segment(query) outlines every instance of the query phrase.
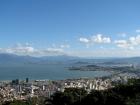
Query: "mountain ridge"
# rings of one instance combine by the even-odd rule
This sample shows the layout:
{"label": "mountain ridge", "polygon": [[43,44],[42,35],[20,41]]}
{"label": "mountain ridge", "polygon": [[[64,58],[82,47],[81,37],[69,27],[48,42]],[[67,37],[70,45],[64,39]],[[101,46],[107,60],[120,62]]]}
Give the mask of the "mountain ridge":
{"label": "mountain ridge", "polygon": [[60,62],[65,62],[63,63],[72,62],[94,62],[107,63],[111,62],[109,63],[140,63],[140,57],[136,57],[120,58],[99,58],[101,59],[93,58],[85,58],[73,56],[64,55],[54,56],[49,56],[35,57],[27,55],[20,55],[5,53],[0,53],[0,64],[9,64],[9,63],[11,64],[18,63],[16,64],[21,63],[38,63],[42,64],[40,63],[46,64],[44,63]]}

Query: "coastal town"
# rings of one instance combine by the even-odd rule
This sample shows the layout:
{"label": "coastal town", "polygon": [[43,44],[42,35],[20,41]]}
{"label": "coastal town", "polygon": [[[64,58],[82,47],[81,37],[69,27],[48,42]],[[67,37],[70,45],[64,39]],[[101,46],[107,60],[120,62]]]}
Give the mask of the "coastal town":
{"label": "coastal town", "polygon": [[114,82],[115,84],[120,83],[126,83],[128,79],[136,78],[140,78],[137,75],[133,74],[120,74],[120,75],[109,78],[105,77],[99,78],[85,78],[75,79],[57,80],[29,80],[29,78],[27,78],[24,80],[18,80],[20,79],[5,81],[0,81],[0,98],[4,99],[2,100],[3,102],[17,100],[27,100],[28,98],[35,97],[46,97],[50,98],[54,93],[58,91],[63,92],[67,88],[82,88],[89,92],[92,90],[105,90],[114,87]]}

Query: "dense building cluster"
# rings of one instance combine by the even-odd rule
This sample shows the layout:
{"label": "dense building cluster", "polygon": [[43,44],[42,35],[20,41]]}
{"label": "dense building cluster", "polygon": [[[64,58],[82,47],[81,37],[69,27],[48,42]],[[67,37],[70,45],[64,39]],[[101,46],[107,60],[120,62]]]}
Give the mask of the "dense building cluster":
{"label": "dense building cluster", "polygon": [[24,81],[19,81],[18,79],[10,81],[1,81],[0,84],[0,98],[4,99],[1,101],[11,101],[15,99],[18,100],[25,100],[31,97],[38,97],[42,96],[44,97],[48,97],[48,98],[57,91],[65,92],[63,91],[67,88],[82,88],[89,92],[92,90],[104,90],[114,87],[113,82],[117,83],[118,82],[125,82],[130,78],[138,78],[134,75],[131,75],[125,74],[123,75],[116,76],[109,78],[93,78],[95,79],[87,78],[75,79],[59,80],[55,81],[47,80],[30,80],[29,82],[28,78]]}

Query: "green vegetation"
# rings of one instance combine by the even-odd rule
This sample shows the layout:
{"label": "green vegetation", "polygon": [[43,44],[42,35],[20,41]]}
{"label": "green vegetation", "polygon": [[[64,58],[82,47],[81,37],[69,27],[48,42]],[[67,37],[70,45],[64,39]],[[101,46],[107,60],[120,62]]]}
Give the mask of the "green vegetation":
{"label": "green vegetation", "polygon": [[50,101],[51,105],[140,105],[140,79],[130,79],[127,84],[120,84],[118,85],[114,88],[106,90],[99,91],[97,90],[92,90],[88,95],[87,92],[83,90],[85,89],[67,89],[63,92],[58,92],[53,95],[51,100]]}
{"label": "green vegetation", "polygon": [[66,91],[62,92],[56,92],[50,99],[42,98],[44,97],[37,98],[33,98],[29,100],[25,101],[14,101],[10,103],[6,103],[2,105],[140,105],[140,79],[130,79],[127,84],[123,84],[118,85],[115,87],[111,89],[99,91],[95,90],[93,90],[89,93],[83,89],[75,88],[70,88],[64,90]]}

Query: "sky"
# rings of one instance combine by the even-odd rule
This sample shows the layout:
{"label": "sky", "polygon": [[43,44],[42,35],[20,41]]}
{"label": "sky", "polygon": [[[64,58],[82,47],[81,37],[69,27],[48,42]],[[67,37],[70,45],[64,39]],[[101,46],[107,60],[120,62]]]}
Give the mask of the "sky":
{"label": "sky", "polygon": [[140,56],[140,5],[140,0],[0,0],[0,53],[9,53],[21,55],[42,56],[63,55],[67,55],[85,57],[125,57]]}

